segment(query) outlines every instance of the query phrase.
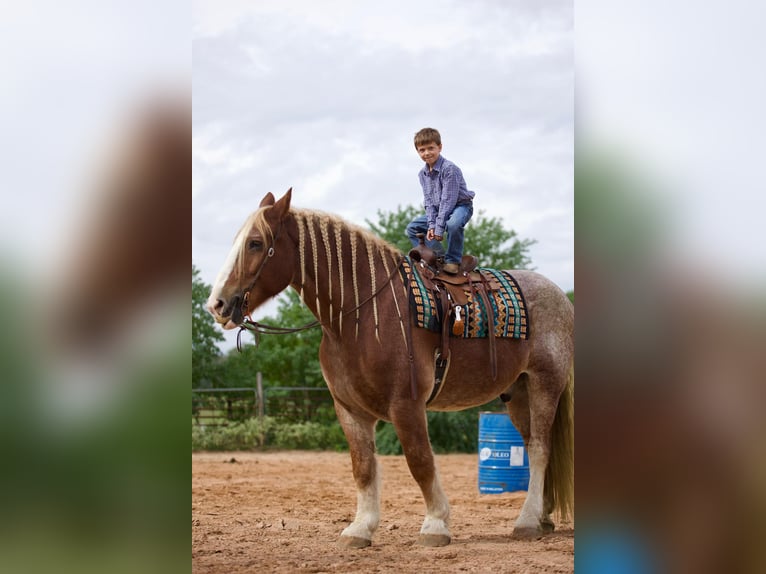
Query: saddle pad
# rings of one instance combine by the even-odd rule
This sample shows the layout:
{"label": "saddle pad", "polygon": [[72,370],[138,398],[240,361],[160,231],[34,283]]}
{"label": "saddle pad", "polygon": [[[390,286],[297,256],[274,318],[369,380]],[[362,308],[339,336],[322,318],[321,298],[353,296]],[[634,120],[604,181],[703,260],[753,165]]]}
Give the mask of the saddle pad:
{"label": "saddle pad", "polygon": [[[476,269],[500,287],[487,293],[487,298],[493,310],[494,320],[493,328],[495,337],[529,339],[529,326],[525,298],[515,278],[509,272],[486,268]],[[417,271],[412,274],[410,261],[406,258],[403,263],[404,275],[411,279],[411,291],[410,304],[415,316],[415,323],[419,327],[437,332],[441,331],[441,323],[445,310],[441,310],[441,301],[432,291],[428,289]],[[487,311],[481,297],[469,289],[467,284],[465,290],[469,304],[463,306],[464,321],[463,338],[482,338],[488,336],[490,327]],[[449,315],[450,331],[455,317]]]}
{"label": "saddle pad", "polygon": [[406,285],[409,279],[411,283],[410,298],[410,306],[415,316],[415,322],[416,326],[437,332],[441,331],[441,323],[439,318],[441,314],[441,304],[437,302],[432,291],[426,288],[421,277],[417,271],[413,272],[413,268],[409,257],[405,257],[402,262],[402,275]]}

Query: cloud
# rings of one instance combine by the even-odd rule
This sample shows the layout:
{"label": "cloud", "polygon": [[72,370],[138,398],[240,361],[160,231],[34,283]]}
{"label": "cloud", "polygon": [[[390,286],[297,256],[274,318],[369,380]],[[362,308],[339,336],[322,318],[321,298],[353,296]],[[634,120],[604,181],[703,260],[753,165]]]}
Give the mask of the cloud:
{"label": "cloud", "polygon": [[423,201],[416,175],[421,166],[412,144],[413,133],[427,125],[441,130],[445,156],[461,166],[469,187],[477,192],[476,207],[501,218],[521,235],[550,246],[533,257],[534,265],[566,289],[573,289],[573,63],[571,2],[549,2],[517,7],[485,3],[448,3],[435,12],[429,6],[403,2],[380,4],[339,1],[324,3],[196,3],[194,26],[194,231],[196,238],[194,257],[206,281],[211,282],[218,270],[201,261],[222,260],[235,231],[267,191],[278,194],[293,186],[295,205],[335,212],[359,224],[376,219],[376,212]]}

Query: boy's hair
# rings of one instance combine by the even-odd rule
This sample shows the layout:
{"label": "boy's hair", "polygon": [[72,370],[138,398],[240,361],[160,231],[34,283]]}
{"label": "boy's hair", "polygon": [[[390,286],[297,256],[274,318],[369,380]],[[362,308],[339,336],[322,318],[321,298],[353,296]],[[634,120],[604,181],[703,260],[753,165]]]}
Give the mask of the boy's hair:
{"label": "boy's hair", "polygon": [[431,143],[435,143],[437,145],[442,145],[439,131],[433,128],[423,128],[415,134],[414,141],[415,148]]}

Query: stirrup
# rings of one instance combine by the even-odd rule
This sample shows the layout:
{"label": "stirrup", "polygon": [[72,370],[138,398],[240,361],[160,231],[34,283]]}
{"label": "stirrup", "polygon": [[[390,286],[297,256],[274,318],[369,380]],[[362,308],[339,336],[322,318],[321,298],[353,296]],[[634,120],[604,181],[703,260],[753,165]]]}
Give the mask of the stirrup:
{"label": "stirrup", "polygon": [[475,270],[478,265],[478,257],[471,255],[463,255],[459,267],[461,273],[469,273]]}

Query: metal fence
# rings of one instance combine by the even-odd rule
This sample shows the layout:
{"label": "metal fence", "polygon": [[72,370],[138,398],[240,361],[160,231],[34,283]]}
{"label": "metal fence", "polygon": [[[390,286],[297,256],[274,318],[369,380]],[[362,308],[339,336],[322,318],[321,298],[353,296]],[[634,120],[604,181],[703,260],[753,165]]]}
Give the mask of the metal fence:
{"label": "metal fence", "polygon": [[256,387],[203,389],[192,389],[192,410],[193,424],[203,426],[227,425],[232,422],[240,421],[253,417],[261,418],[268,416],[292,422],[314,421],[334,416],[332,398],[327,388],[305,387],[263,387],[259,379]]}

